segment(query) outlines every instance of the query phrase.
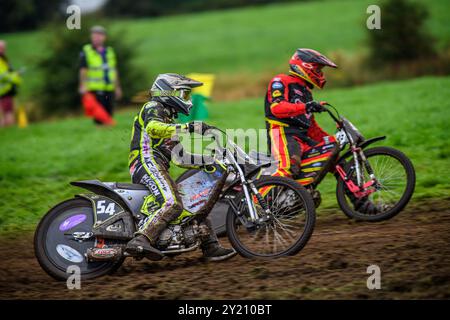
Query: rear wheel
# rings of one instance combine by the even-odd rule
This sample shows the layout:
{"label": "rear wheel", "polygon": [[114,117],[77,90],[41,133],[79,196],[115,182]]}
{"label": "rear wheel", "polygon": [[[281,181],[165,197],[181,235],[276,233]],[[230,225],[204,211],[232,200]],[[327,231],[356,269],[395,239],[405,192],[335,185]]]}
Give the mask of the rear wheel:
{"label": "rear wheel", "polygon": [[[274,258],[296,254],[305,246],[312,234],[315,222],[315,207],[311,195],[307,190],[291,179],[276,177],[263,177],[254,182],[256,187],[262,195],[270,211],[267,221],[252,226],[246,198],[243,192],[236,196],[235,203],[238,210],[238,215],[230,208],[227,215],[227,235],[232,245],[238,253],[245,257],[252,258]],[[260,217],[267,217],[257,199],[253,196],[253,204]],[[265,194],[261,190],[266,190]]]}
{"label": "rear wheel", "polygon": [[[402,210],[407,205],[413,194],[415,186],[415,171],[411,162],[407,156],[398,150],[388,147],[375,147],[364,151],[364,152],[377,180],[378,184],[377,190],[368,196],[368,200],[375,206],[376,211],[372,213],[365,212],[361,209],[356,210],[349,196],[349,192],[346,185],[342,179],[338,179],[336,193],[338,204],[347,216],[355,219],[376,222],[392,218]],[[354,158],[344,166],[344,170],[355,183],[356,181],[356,175],[354,169]],[[369,173],[364,169],[364,182],[370,181]]]}
{"label": "rear wheel", "polygon": [[[39,224],[35,233],[34,243],[35,255],[42,268],[51,276],[58,280],[65,280],[72,274],[66,273],[70,266],[79,266],[81,279],[92,279],[113,272],[122,264],[123,260],[109,262],[88,262],[85,256],[86,250],[96,246],[97,240],[93,237],[87,237],[91,231],[94,223],[94,216],[92,205],[88,200],[82,199],[72,199],[61,203],[50,210],[43,218]],[[87,238],[82,240],[78,240],[74,238],[74,232],[79,232],[85,234]]]}

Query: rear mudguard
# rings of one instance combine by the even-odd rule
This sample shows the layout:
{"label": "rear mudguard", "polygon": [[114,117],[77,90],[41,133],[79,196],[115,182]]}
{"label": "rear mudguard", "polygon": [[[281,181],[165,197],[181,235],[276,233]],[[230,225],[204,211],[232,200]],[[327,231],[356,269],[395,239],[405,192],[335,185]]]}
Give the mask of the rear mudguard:
{"label": "rear mudguard", "polygon": [[[364,149],[371,144],[386,139],[386,136],[378,136],[380,137],[376,137],[368,139],[359,144],[358,147]],[[338,158],[337,163],[341,162],[340,161],[345,159],[353,155],[351,150],[347,150],[343,155]]]}
{"label": "rear mudguard", "polygon": [[90,200],[93,206],[94,218],[93,234],[97,236],[109,239],[126,240],[131,239],[136,229],[136,225],[135,221],[139,221],[144,216],[139,212],[144,198],[149,192],[145,186],[129,184],[111,183],[106,183],[96,180],[81,181],[71,182],[72,185],[86,189],[95,193],[93,194],[81,194],[77,196]]}
{"label": "rear mudguard", "polygon": [[94,236],[107,239],[126,240],[130,240],[136,230],[136,225],[132,216],[131,213],[125,210],[117,203],[113,200],[105,196],[89,193],[91,194],[80,194],[76,196],[87,199],[92,203],[94,218],[94,224],[92,230]]}
{"label": "rear mudguard", "polygon": [[[135,210],[136,211],[133,205],[130,201],[130,197],[123,197],[119,194],[123,189],[119,187],[115,188],[111,186],[115,183],[104,183],[98,180],[87,180],[83,181],[77,181],[69,183],[74,186],[80,187],[90,191],[98,195],[102,195],[107,197],[111,199],[124,209],[129,211],[129,212],[134,214]],[[142,187],[144,192],[148,193],[147,189],[143,185]],[[139,203],[142,204],[142,202]]]}

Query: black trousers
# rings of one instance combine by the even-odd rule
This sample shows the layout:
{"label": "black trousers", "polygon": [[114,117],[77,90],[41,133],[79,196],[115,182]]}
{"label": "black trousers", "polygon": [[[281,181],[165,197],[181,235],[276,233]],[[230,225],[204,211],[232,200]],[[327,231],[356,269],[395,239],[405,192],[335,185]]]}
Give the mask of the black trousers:
{"label": "black trousers", "polygon": [[[113,91],[93,91],[92,93],[94,94],[98,102],[102,105],[104,109],[109,115],[113,116],[114,106],[114,100],[115,96]],[[94,118],[94,122],[97,124],[102,125],[103,123],[95,119]]]}

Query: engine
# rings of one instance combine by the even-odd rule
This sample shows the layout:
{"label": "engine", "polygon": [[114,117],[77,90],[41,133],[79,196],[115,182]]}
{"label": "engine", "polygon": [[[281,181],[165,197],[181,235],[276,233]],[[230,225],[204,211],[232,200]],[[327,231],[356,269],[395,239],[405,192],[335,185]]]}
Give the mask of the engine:
{"label": "engine", "polygon": [[166,249],[170,247],[182,249],[183,248],[187,248],[193,245],[197,242],[198,234],[198,229],[197,225],[191,224],[186,226],[176,225],[169,225],[160,235],[158,239],[157,244],[158,248],[162,249]]}

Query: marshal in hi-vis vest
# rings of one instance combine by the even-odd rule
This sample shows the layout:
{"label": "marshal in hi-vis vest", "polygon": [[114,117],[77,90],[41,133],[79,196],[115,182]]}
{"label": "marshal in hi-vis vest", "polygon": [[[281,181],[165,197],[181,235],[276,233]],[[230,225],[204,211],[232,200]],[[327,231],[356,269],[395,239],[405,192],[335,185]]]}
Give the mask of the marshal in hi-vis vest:
{"label": "marshal in hi-vis vest", "polygon": [[0,97],[9,93],[13,90],[14,86],[18,86],[21,82],[21,78],[17,72],[11,71],[10,65],[8,63],[3,57],[0,57]]}
{"label": "marshal in hi-vis vest", "polygon": [[[114,91],[115,87],[116,73],[116,57],[114,51],[111,47],[106,47],[106,63],[104,64],[101,54],[100,54],[93,48],[91,44],[86,44],[83,48],[86,58],[88,68],[87,73],[87,81],[86,83],[88,91]],[[107,76],[110,82],[105,81],[105,72],[107,72]]]}

